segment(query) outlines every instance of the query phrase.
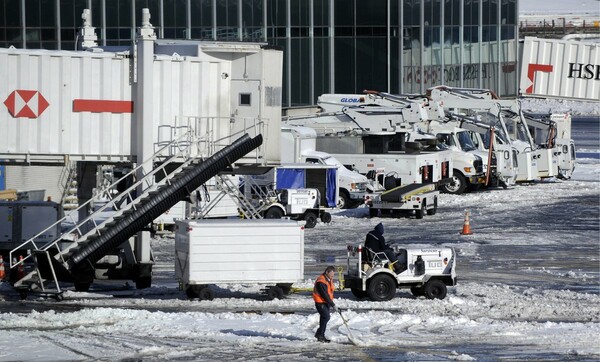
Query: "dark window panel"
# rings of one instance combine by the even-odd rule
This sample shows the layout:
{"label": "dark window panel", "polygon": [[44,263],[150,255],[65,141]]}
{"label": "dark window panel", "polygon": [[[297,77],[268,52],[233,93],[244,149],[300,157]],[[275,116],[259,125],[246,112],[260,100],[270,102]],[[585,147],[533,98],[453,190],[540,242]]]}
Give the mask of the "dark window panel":
{"label": "dark window panel", "polygon": [[164,12],[164,27],[170,27],[181,26],[186,24],[186,5],[185,0],[164,0],[163,10]]}
{"label": "dark window panel", "polygon": [[354,52],[355,40],[351,38],[336,38],[335,45],[335,89],[336,93],[355,93],[355,82],[356,72],[355,63],[356,61]]}
{"label": "dark window panel", "polygon": [[47,50],[57,50],[58,48],[58,43],[55,41],[51,41],[47,42],[41,42],[41,48]]}
{"label": "dark window panel", "polygon": [[314,0],[313,7],[314,11],[313,18],[314,26],[325,26],[329,25],[329,0]]}
{"label": "dark window panel", "polygon": [[262,0],[242,0],[242,23],[243,27],[263,27],[263,6]]}
{"label": "dark window panel", "polygon": [[297,27],[293,27],[290,29],[291,33],[291,37],[308,37],[309,35],[309,28],[305,27],[300,27],[302,28]]}
{"label": "dark window panel", "polygon": [[21,13],[20,6],[18,1],[4,1],[6,15],[5,20],[6,18],[6,27],[17,27],[21,26]]}
{"label": "dark window panel", "polygon": [[492,41],[496,41],[497,39],[497,30],[496,26],[483,26],[482,37],[482,41],[487,42]]}
{"label": "dark window panel", "polygon": [[329,29],[325,27],[315,27],[313,30],[314,37],[328,37],[329,35]]}
{"label": "dark window panel", "polygon": [[51,27],[56,26],[56,7],[55,0],[39,0],[40,4],[40,13],[41,23],[40,23],[42,27]]}
{"label": "dark window panel", "polygon": [[405,26],[416,25],[420,25],[420,5],[419,0],[407,0],[403,2],[403,18]]}
{"label": "dark window panel", "polygon": [[495,25],[499,23],[497,18],[498,12],[497,10],[498,0],[482,0],[482,7],[483,5],[482,14],[482,25]]}
{"label": "dark window panel", "polygon": [[387,21],[387,0],[376,0],[362,1],[358,0],[360,1],[356,1],[356,25],[374,26],[379,25],[386,25]]}
{"label": "dark window panel", "polygon": [[360,69],[356,75],[356,84],[353,92],[360,92],[364,89],[385,89],[387,85],[387,42],[385,38],[356,38],[356,62],[355,69]]}
{"label": "dark window panel", "polygon": [[433,26],[441,24],[441,0],[422,0],[425,1],[424,6],[424,20],[426,25]]}
{"label": "dark window panel", "polygon": [[10,44],[15,46],[16,47],[21,47],[22,35],[21,30],[19,29],[13,28],[9,28],[7,29],[6,30],[6,39]]}
{"label": "dark window panel", "polygon": [[308,39],[293,39],[291,42],[291,81],[293,85],[291,92],[291,106],[311,103],[310,102],[310,94],[309,67],[310,63]]}
{"label": "dark window panel", "polygon": [[309,26],[309,2],[305,0],[290,0],[290,16],[291,26]]}
{"label": "dark window panel", "polygon": [[341,36],[346,37],[350,37],[354,36],[354,29],[356,28],[350,27],[336,27],[335,30],[335,35],[336,37]]}
{"label": "dark window panel", "polygon": [[25,19],[27,27],[39,27],[41,23],[40,14],[40,4],[39,0],[25,0]]}
{"label": "dark window panel", "polygon": [[191,23],[193,27],[203,27],[212,26],[212,0],[191,0],[190,6],[191,8]]}
{"label": "dark window panel", "polygon": [[65,43],[70,41],[74,42],[76,37],[76,33],[75,29],[68,29],[64,28],[62,29],[61,30],[61,42],[65,42]]}
{"label": "dark window panel", "polygon": [[41,39],[40,29],[31,29],[27,28],[25,32],[26,41],[27,45],[28,48],[32,48],[31,44],[38,44]]}
{"label": "dark window panel", "polygon": [[44,41],[53,41],[57,40],[56,37],[56,30],[53,28],[42,28],[41,31],[41,39]]}
{"label": "dark window panel", "polygon": [[272,0],[267,3],[268,8],[267,9],[267,26],[286,26],[286,0]]}
{"label": "dark window panel", "polygon": [[517,7],[516,0],[502,0],[502,9],[501,22],[503,25],[508,24],[513,25],[517,24],[518,15],[517,12]]}
{"label": "dark window panel", "polygon": [[[101,28],[103,26],[102,21],[102,12],[101,10],[102,0],[92,0],[92,7],[91,11],[92,15],[92,25],[97,28]],[[97,32],[98,38],[100,38],[100,33],[99,31]]]}
{"label": "dark window panel", "polygon": [[464,0],[464,24],[467,25],[477,25],[479,24],[478,15],[478,0]]}
{"label": "dark window panel", "polygon": [[391,1],[390,4],[390,20],[391,26],[398,26],[400,25],[400,21],[399,17],[400,11],[401,1]]}
{"label": "dark window panel", "polygon": [[315,99],[311,100],[316,103],[316,97],[325,93],[329,93],[329,80],[330,76],[329,69],[330,60],[329,51],[329,39],[314,39],[314,91]]}
{"label": "dark window panel", "polygon": [[334,24],[336,26],[354,26],[354,0],[335,0],[334,7],[335,5]]}
{"label": "dark window panel", "polygon": [[212,28],[192,28],[191,31],[191,35],[192,39],[212,39]]}
{"label": "dark window panel", "polygon": [[445,7],[444,12],[444,20],[445,26],[454,25],[460,25],[460,0],[444,0]]}

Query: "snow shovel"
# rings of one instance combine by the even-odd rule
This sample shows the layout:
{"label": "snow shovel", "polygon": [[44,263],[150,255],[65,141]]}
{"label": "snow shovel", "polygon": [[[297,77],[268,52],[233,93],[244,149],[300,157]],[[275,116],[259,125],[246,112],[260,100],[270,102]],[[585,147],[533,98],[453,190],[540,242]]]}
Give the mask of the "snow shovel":
{"label": "snow shovel", "polygon": [[340,308],[337,308],[337,310],[344,323],[348,330],[349,334],[348,333],[348,338],[353,345],[358,346],[359,346],[359,342],[353,335],[351,331],[347,322],[348,322],[344,317],[342,313]]}

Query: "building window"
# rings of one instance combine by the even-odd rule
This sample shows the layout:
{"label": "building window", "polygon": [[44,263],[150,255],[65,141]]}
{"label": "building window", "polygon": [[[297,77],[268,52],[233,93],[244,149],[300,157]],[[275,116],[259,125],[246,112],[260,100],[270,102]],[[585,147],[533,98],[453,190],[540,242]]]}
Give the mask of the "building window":
{"label": "building window", "polygon": [[249,93],[240,93],[239,96],[239,105],[242,106],[251,106],[251,94]]}

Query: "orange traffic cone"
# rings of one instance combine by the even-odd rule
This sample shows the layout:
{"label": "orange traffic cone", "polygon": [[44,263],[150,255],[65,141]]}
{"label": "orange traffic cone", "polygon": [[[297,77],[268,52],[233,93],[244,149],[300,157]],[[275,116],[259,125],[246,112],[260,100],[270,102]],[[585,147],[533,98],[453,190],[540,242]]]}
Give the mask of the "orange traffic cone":
{"label": "orange traffic cone", "polygon": [[4,279],[6,275],[5,272],[4,262],[1,254],[0,256],[0,281]]}
{"label": "orange traffic cone", "polygon": [[24,264],[23,260],[23,256],[21,255],[19,258],[19,263],[17,270],[17,276],[19,280],[25,277]]}
{"label": "orange traffic cone", "polygon": [[465,218],[463,228],[460,234],[465,235],[471,235],[472,233],[470,228],[469,213],[467,210],[465,213]]}

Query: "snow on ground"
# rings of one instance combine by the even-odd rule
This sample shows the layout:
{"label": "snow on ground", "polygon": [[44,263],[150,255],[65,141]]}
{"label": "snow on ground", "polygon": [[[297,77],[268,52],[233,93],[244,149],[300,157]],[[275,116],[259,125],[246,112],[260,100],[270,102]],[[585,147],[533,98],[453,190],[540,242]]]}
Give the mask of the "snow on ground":
{"label": "snow on ground", "polygon": [[[124,281],[97,283],[87,294],[68,290],[62,303],[33,296],[22,302],[7,283],[0,284],[0,361],[129,360],[257,360],[261,361],[452,360],[600,360],[600,168],[598,122],[596,117],[583,128],[574,123],[574,135],[579,154],[573,179],[568,181],[551,180],[532,184],[456,196],[442,195],[438,214],[419,220],[408,218],[368,218],[365,208],[335,212],[332,223],[305,232],[305,278],[286,299],[269,301],[260,293],[261,286],[240,284],[212,286],[217,297],[212,301],[190,301],[179,289],[174,274],[173,235],[167,234],[152,241],[156,262],[152,289],[136,290]],[[317,344],[313,336],[319,322],[309,291],[315,279],[327,265],[346,266],[345,245],[362,242],[366,232],[379,222],[385,223],[387,240],[410,245],[442,245],[454,247],[458,255],[457,269],[459,284],[449,290],[445,300],[429,300],[413,297],[407,290],[400,290],[393,300],[385,302],[358,300],[347,290],[335,292],[337,303],[343,310],[346,325],[340,315],[333,315],[326,334],[333,342],[329,344]],[[471,211],[472,236],[460,236],[465,210]]]}

